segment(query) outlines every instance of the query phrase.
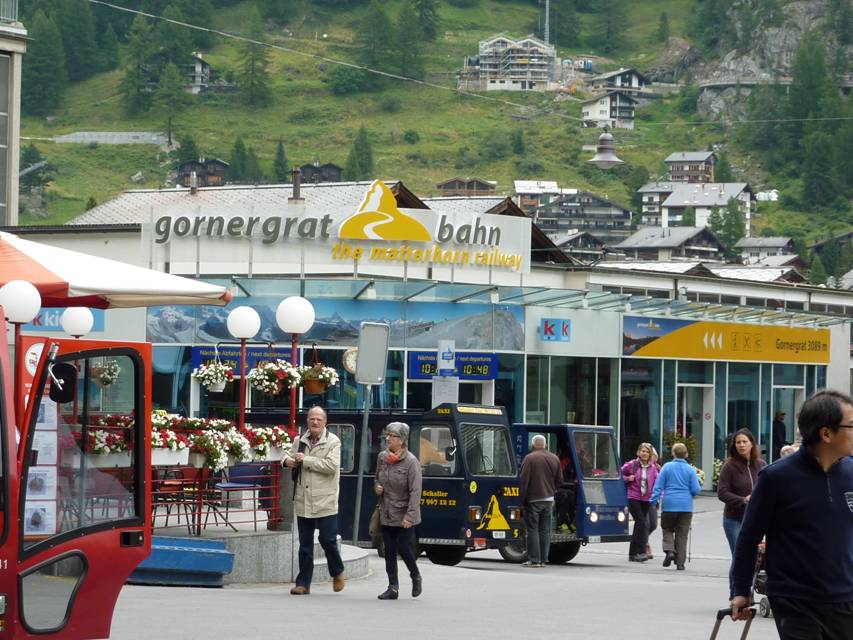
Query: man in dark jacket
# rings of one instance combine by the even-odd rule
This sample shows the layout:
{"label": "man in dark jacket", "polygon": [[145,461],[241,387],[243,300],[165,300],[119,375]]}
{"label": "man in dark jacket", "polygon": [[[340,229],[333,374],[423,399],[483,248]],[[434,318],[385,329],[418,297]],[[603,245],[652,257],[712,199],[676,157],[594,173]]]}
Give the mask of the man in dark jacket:
{"label": "man in dark jacket", "polygon": [[803,444],[799,451],[769,466],[761,472],[749,502],[736,546],[733,569],[734,597],[731,602],[733,618],[746,619],[758,543],[766,536],[767,593],[781,640],[849,640],[853,635],[853,457],[853,399],[839,392],[824,390],[814,394],[804,403],[797,420]]}
{"label": "man in dark jacket", "polygon": [[529,567],[543,567],[548,557],[552,519],[552,511],[557,489],[563,482],[560,460],[557,456],[546,449],[547,441],[543,435],[535,435],[532,440],[532,450],[523,460],[520,473],[521,479],[520,495],[524,509],[524,517],[527,534],[528,559],[523,565]]}

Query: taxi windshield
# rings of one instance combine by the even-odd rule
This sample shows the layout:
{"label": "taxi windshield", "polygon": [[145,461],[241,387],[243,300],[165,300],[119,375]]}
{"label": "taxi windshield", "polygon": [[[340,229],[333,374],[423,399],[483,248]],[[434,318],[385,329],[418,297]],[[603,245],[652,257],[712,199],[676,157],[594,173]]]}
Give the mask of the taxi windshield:
{"label": "taxi windshield", "polygon": [[509,436],[506,428],[495,425],[481,425],[468,423],[460,426],[462,452],[464,456],[468,470],[472,475],[491,476],[515,476],[514,458],[511,453]]}
{"label": "taxi windshield", "polygon": [[609,479],[621,477],[620,471],[617,464],[610,434],[589,432],[575,432],[573,437],[581,474],[585,478]]}

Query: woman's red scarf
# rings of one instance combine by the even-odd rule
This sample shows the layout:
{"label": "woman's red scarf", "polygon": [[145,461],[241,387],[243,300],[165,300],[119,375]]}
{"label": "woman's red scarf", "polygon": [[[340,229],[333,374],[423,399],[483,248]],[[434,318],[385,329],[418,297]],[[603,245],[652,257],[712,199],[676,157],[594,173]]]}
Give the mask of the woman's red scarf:
{"label": "woman's red scarf", "polygon": [[386,450],[385,461],[389,464],[394,464],[398,462],[404,458],[406,454],[405,448],[403,448],[400,453],[400,455],[395,454],[389,450]]}

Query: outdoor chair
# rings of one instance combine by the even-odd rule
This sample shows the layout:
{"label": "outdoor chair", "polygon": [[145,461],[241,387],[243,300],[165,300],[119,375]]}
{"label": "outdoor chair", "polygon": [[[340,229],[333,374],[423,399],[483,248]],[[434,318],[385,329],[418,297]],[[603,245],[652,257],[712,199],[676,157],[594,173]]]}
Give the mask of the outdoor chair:
{"label": "outdoor chair", "polygon": [[257,516],[259,495],[266,487],[264,480],[269,473],[269,464],[248,463],[236,465],[227,469],[222,480],[214,484],[214,489],[219,491],[225,504],[224,518],[226,524],[236,530],[230,520],[230,495],[234,492],[252,492],[252,502],[254,530],[257,531]]}

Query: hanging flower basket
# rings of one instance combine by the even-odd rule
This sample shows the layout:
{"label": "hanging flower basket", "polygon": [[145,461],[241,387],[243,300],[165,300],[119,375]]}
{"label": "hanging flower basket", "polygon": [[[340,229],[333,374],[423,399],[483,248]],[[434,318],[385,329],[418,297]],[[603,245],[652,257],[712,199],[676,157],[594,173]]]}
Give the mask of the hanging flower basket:
{"label": "hanging flower basket", "polygon": [[321,363],[315,361],[314,365],[299,367],[299,371],[305,392],[312,395],[320,395],[324,394],[327,387],[336,384],[339,380],[339,375],[336,369],[332,367],[325,366]]}
{"label": "hanging flower basket", "polygon": [[106,360],[100,366],[92,366],[91,373],[96,383],[102,387],[106,387],[116,382],[121,372],[121,368],[116,360]]}
{"label": "hanging flower basket", "polygon": [[233,380],[233,371],[231,367],[223,364],[217,359],[193,370],[191,376],[211,392],[216,393],[222,392],[229,381]]}
{"label": "hanging flower basket", "polygon": [[278,359],[261,363],[248,372],[247,379],[253,388],[270,395],[278,395],[285,389],[289,389],[300,386],[301,378],[298,368],[293,366],[285,360]]}

